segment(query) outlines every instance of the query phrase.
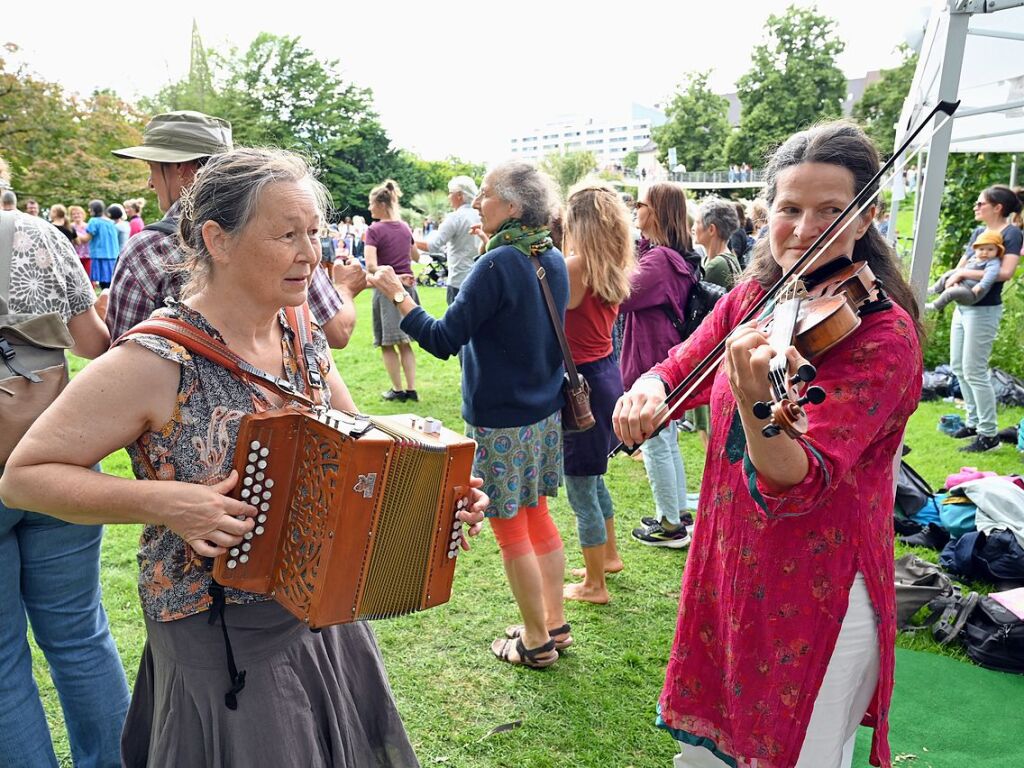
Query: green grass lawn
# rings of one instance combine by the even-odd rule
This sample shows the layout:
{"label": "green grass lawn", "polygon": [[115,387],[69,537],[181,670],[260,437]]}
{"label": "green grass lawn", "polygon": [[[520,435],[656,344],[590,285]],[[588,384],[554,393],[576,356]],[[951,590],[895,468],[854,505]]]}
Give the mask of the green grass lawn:
{"label": "green grass lawn", "polygon": [[[627,541],[630,529],[653,507],[642,463],[621,456],[612,461],[607,480],[616,504],[617,529],[627,570],[609,579],[613,602],[603,607],[570,603],[567,610],[577,644],[551,670],[540,672],[500,664],[490,656],[489,644],[518,618],[492,534],[486,528],[469,553],[460,557],[452,600],[441,608],[375,625],[400,710],[422,764],[484,768],[507,766],[570,768],[578,766],[668,766],[674,751],[671,739],[652,724],[674,628],[685,552],[645,548]],[[138,526],[111,526],[106,529],[102,573],[104,600],[130,682],[134,679],[145,635],[135,585]],[[1021,460],[1010,445],[972,459],[956,452],[958,444],[935,430],[939,415],[956,410],[951,403],[923,403],[911,421],[906,443],[914,449],[907,460],[935,487],[962,465],[975,465],[1002,473],[1021,472]],[[383,403],[378,395],[389,387],[379,354],[372,346],[369,291],[358,298],[360,322],[348,348],[334,356],[360,408],[373,413],[406,413],[408,405]],[[438,417],[450,428],[461,429],[459,368],[457,360],[441,361],[419,351],[417,387],[421,400],[414,408],[420,415]],[[58,701],[41,655],[36,651],[36,673],[58,749],[66,766],[71,764]],[[582,566],[574,519],[563,494],[552,500],[552,513],[564,536],[570,567]],[[703,466],[703,451],[696,435],[683,435],[681,443],[690,491],[698,489]],[[927,636],[901,636],[899,645],[964,658],[957,650],[940,649]],[[444,289],[420,289],[424,308],[438,316],[444,309]],[[122,450],[103,462],[105,472],[128,476],[131,470]],[[1000,427],[1021,420],[1024,408],[1000,412]],[[522,726],[491,736],[495,726],[516,722]],[[922,695],[928,695],[936,681],[921,680]],[[919,550],[920,555],[935,559],[937,554]]]}

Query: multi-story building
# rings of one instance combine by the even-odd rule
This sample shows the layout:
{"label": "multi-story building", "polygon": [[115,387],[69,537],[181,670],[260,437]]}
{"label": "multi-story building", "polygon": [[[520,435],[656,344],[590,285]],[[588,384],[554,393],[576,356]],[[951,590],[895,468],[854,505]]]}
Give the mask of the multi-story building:
{"label": "multi-story building", "polygon": [[510,139],[511,157],[536,162],[553,153],[576,151],[590,151],[595,155],[600,167],[615,166],[627,154],[642,147],[651,140],[651,129],[665,123],[665,114],[658,109],[633,103],[628,111],[613,117],[593,117],[567,116],[553,120],[535,129]]}

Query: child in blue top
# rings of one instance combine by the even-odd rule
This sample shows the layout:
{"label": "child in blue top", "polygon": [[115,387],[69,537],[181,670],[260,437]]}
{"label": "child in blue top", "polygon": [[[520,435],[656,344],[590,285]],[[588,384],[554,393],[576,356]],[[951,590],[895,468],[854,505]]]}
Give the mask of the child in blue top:
{"label": "child in blue top", "polygon": [[925,306],[929,310],[940,310],[952,301],[965,305],[973,305],[986,295],[998,277],[1005,248],[1001,234],[992,230],[984,230],[973,242],[973,253],[968,259],[964,268],[983,270],[984,274],[981,280],[964,279],[958,283],[947,286],[946,282],[955,270],[950,270],[943,274],[929,290],[929,294],[940,294],[938,298]]}

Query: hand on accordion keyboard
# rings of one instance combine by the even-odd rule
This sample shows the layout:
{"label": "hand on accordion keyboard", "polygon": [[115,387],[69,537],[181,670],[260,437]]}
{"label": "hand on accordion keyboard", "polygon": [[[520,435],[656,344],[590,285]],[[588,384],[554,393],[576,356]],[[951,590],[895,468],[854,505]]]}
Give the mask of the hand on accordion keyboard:
{"label": "hand on accordion keyboard", "polygon": [[479,490],[483,483],[482,477],[471,477],[470,482],[470,506],[457,512],[457,517],[471,527],[464,533],[460,543],[461,548],[465,551],[469,550],[470,546],[467,539],[467,535],[471,537],[479,534],[482,528],[485,511],[490,504],[490,499],[486,494]]}
{"label": "hand on accordion keyboard", "polygon": [[167,527],[180,536],[198,554],[205,557],[216,557],[241,542],[244,534],[252,530],[257,509],[246,503],[226,496],[238,482],[238,473],[233,470],[225,480],[209,486],[180,482],[154,482],[154,496],[160,494],[153,507],[157,509],[157,522]]}

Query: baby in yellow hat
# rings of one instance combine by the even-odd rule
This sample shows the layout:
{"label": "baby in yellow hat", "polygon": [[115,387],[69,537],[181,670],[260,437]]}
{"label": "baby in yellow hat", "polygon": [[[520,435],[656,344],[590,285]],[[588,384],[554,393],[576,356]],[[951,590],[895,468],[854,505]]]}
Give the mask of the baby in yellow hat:
{"label": "baby in yellow hat", "polygon": [[943,274],[929,290],[929,294],[940,294],[938,298],[926,305],[927,310],[940,310],[952,301],[965,305],[973,305],[985,296],[998,277],[1005,248],[1001,234],[993,230],[985,230],[978,235],[973,244],[973,253],[964,265],[964,269],[983,270],[984,274],[981,280],[964,279],[957,283],[947,287],[947,280],[957,270],[950,270]]}

